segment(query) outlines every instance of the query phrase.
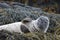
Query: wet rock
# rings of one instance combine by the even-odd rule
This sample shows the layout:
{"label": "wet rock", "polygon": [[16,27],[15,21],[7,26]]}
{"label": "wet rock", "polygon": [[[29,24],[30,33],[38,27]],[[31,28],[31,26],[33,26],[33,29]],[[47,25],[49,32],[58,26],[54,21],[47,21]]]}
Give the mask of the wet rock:
{"label": "wet rock", "polygon": [[3,2],[0,2],[0,7],[5,8],[10,8],[10,7],[7,3]]}

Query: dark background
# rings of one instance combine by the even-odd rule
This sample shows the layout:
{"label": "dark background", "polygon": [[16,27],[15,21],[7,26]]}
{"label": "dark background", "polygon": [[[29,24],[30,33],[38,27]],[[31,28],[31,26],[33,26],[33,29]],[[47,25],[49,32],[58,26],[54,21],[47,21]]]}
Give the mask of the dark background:
{"label": "dark background", "polygon": [[14,2],[12,1],[23,3],[23,4],[36,7],[40,7],[41,8],[45,11],[50,13],[54,12],[52,13],[60,14],[60,0],[0,0],[1,1],[7,1]]}

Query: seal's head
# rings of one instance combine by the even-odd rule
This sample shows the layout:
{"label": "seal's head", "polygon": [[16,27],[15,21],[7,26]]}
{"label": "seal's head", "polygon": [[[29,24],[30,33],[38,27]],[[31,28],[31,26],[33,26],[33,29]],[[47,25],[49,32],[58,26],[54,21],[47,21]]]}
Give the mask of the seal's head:
{"label": "seal's head", "polygon": [[37,24],[37,27],[41,29],[45,34],[49,26],[49,18],[45,16],[41,16],[36,20]]}

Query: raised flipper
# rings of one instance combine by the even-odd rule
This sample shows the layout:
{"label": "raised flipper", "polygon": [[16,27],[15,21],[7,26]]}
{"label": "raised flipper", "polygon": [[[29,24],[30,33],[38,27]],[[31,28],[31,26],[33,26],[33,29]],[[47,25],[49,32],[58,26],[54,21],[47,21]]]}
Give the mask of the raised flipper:
{"label": "raised flipper", "polygon": [[29,33],[30,32],[28,28],[27,28],[23,25],[21,25],[21,31],[24,33]]}

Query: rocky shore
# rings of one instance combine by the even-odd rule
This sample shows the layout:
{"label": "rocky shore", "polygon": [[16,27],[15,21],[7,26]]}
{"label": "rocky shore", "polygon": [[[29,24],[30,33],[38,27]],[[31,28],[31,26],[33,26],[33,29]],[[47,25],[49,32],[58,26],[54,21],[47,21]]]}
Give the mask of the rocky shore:
{"label": "rocky shore", "polygon": [[[9,24],[9,23],[17,22],[18,21],[18,22],[25,18],[25,17],[31,17],[32,19],[37,19],[39,16],[43,15],[49,17],[50,20],[50,25],[49,25],[49,28],[46,34],[43,33],[33,33],[33,34],[29,33],[27,35],[26,34],[25,35],[22,35],[18,33],[11,33],[7,31],[4,31],[4,30],[0,31],[0,40],[60,40],[60,14],[54,14],[54,13],[51,14],[51,13],[48,13],[43,11],[43,12],[41,8],[35,8],[36,7],[26,6],[26,5],[17,2],[12,2],[11,4],[9,2],[0,2],[0,25]],[[34,35],[35,34],[35,35]]]}

